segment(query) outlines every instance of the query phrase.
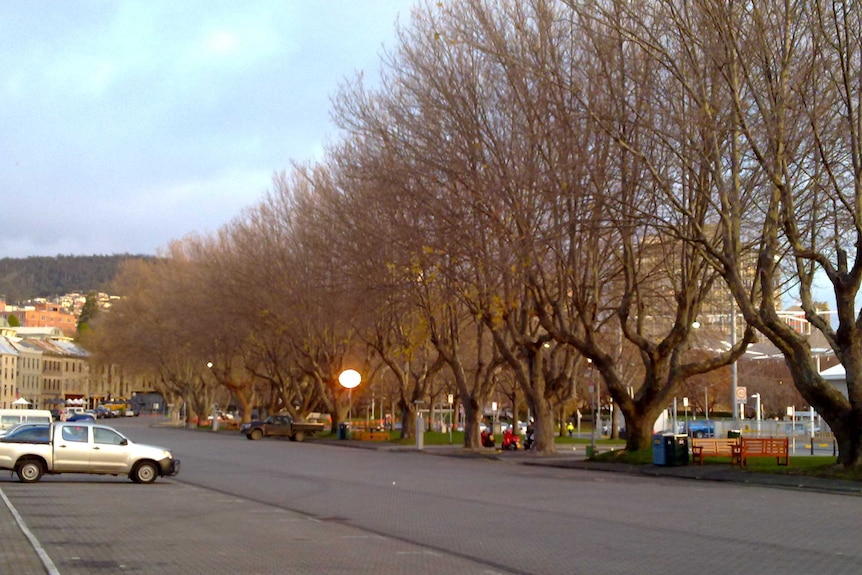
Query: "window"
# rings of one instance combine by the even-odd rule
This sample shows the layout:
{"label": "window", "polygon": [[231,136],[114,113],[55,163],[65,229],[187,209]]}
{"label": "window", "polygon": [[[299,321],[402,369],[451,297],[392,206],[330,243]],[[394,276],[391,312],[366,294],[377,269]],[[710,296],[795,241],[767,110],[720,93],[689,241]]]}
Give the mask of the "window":
{"label": "window", "polygon": [[102,428],[94,427],[94,442],[99,444],[122,445],[124,440],[123,437],[114,431],[106,428]]}
{"label": "window", "polygon": [[88,442],[87,427],[85,426],[64,426],[62,429],[62,436],[64,440],[72,442]]}

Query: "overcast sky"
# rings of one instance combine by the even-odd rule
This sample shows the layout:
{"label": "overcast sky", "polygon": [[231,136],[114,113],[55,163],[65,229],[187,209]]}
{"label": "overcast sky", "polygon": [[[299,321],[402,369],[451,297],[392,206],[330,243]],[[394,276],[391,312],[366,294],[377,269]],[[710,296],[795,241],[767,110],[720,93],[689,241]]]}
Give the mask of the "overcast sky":
{"label": "overcast sky", "polygon": [[3,2],[0,8],[0,213],[0,257],[72,255],[149,254],[190,233],[210,233],[256,203],[270,187],[273,173],[290,168],[290,160],[320,159],[323,144],[336,138],[329,101],[342,80],[360,71],[376,78],[381,49],[394,46],[395,23],[408,24],[411,0],[277,0],[273,1],[105,0]]}

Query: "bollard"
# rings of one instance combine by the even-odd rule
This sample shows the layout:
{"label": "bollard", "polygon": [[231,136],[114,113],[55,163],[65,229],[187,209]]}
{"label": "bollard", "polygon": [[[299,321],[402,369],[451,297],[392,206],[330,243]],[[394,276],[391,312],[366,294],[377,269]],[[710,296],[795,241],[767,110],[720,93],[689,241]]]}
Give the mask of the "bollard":
{"label": "bollard", "polygon": [[423,419],[421,413],[417,413],[416,422],[416,444],[417,450],[423,450],[424,444],[424,430]]}

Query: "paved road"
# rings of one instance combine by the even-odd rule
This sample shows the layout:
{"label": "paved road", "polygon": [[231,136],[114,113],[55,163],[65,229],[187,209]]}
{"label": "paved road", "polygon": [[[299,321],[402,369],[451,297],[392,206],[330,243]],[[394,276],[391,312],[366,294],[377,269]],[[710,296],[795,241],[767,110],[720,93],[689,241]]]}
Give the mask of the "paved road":
{"label": "paved road", "polygon": [[0,488],[32,538],[29,543],[8,511],[0,513],[0,559],[19,562],[13,573],[245,573],[386,574],[390,573],[537,574],[688,574],[692,572],[781,574],[804,573],[858,574],[862,559],[859,530],[862,498],[844,495],[560,468],[518,465],[494,460],[439,456],[408,451],[374,451],[321,443],[266,440],[251,443],[240,436],[148,427],[145,419],[115,423],[135,439],[170,446],[184,462],[180,476],[148,486],[135,485],[123,478],[49,477],[35,485],[21,485],[3,474]]}

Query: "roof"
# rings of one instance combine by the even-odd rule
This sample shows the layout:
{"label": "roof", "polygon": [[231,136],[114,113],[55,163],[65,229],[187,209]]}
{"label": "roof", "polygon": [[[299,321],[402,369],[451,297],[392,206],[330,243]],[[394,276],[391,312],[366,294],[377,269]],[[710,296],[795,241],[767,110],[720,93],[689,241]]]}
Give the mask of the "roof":
{"label": "roof", "polygon": [[846,374],[845,367],[840,363],[821,372],[820,371],[820,376],[825,380],[831,382],[845,382]]}
{"label": "roof", "polygon": [[15,331],[18,337],[27,338],[67,338],[61,328],[55,327],[16,327],[12,328],[8,328]]}
{"label": "roof", "polygon": [[11,341],[4,337],[0,337],[0,354],[5,355],[19,355],[18,349],[15,347]]}

